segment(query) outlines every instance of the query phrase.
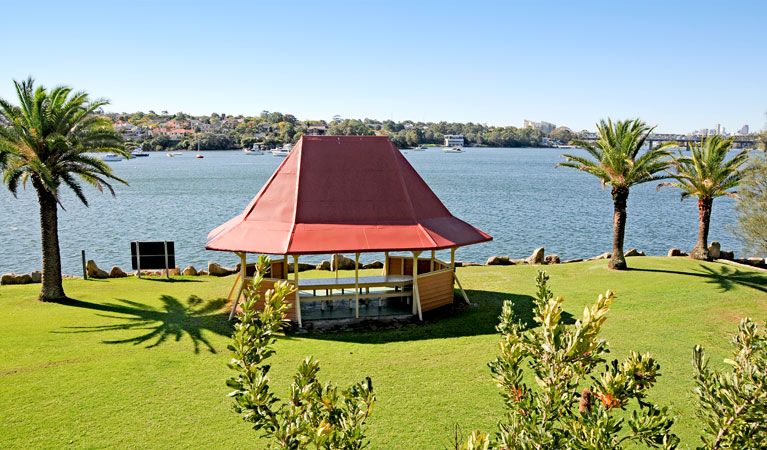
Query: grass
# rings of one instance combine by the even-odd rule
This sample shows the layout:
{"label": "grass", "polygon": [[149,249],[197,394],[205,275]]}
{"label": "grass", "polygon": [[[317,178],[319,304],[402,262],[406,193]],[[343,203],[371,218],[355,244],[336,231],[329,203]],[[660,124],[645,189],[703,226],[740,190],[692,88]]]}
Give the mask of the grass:
{"label": "grass", "polygon": [[[226,295],[234,278],[182,278],[174,282],[128,278],[103,281],[66,280],[64,289],[76,301],[66,304],[34,302],[39,286],[0,286],[0,448],[262,448],[253,431],[232,412],[224,381],[232,374],[226,366],[230,330],[222,297]],[[373,448],[445,449],[449,444],[455,423],[464,429],[492,431],[504,408],[485,364],[496,355],[498,338],[494,329],[503,299],[512,299],[520,316],[529,318],[537,267],[524,266],[459,268],[457,273],[477,307],[426,315],[427,323],[416,327],[355,333],[289,335],[279,341],[271,375],[278,392],[284,395],[289,378],[303,357],[311,354],[321,360],[321,377],[345,385],[371,375],[378,398],[368,429]],[[607,289],[617,290],[617,298],[608,317],[604,337],[610,341],[613,358],[623,358],[631,349],[651,352],[661,363],[663,376],[654,391],[652,400],[671,407],[678,420],[675,429],[687,447],[698,444],[692,397],[691,349],[698,342],[706,348],[718,368],[729,351],[728,340],[741,317],[749,316],[762,323],[767,317],[767,274],[725,264],[696,262],[683,258],[642,257],[629,259],[630,272],[607,271],[606,260],[546,267],[554,294],[566,296],[565,309],[571,316],[580,317],[583,307]]]}

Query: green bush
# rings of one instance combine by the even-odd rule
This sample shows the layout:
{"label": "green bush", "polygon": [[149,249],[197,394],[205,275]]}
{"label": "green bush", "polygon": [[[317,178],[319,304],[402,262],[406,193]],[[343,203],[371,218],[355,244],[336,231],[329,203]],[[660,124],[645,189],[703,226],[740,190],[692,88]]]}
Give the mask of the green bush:
{"label": "green bush", "polygon": [[[275,337],[287,322],[285,312],[288,306],[283,300],[295,290],[284,280],[265,293],[263,311],[257,311],[257,303],[260,298],[258,291],[263,277],[258,274],[251,288],[247,290],[229,348],[234,354],[228,366],[239,373],[227,381],[227,385],[235,390],[228,395],[234,399],[234,410],[267,440],[271,449],[302,449],[306,448],[356,450],[367,446],[364,426],[375,402],[371,378],[342,391],[329,383],[322,386],[318,380],[319,363],[310,357],[301,364],[290,386],[288,399],[284,402],[275,396],[269,385],[268,373],[271,367],[264,362],[275,353],[272,346],[276,341]],[[262,255],[258,260],[257,271],[261,275],[269,264],[269,259]]]}

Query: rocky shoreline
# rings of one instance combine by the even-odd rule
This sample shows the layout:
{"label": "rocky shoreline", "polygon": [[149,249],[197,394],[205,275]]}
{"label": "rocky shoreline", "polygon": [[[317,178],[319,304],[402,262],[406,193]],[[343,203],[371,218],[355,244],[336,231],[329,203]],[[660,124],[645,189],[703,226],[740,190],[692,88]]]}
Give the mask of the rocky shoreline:
{"label": "rocky shoreline", "polygon": [[[589,258],[580,258],[561,261],[557,254],[546,254],[543,246],[534,250],[531,255],[526,258],[512,258],[508,256],[491,256],[484,264],[456,261],[456,267],[482,266],[504,266],[525,264],[532,265],[542,265],[565,264],[586,261],[609,259],[612,253],[608,252]],[[237,273],[240,269],[239,263],[233,268],[226,267],[211,261],[205,269],[198,270],[192,265],[188,266],[182,270],[178,267],[168,269],[168,276],[202,276],[207,275],[220,277],[227,276]],[[734,251],[721,250],[720,244],[714,240],[708,249],[715,260],[725,260],[763,269],[767,269],[767,259],[754,257],[744,258],[735,258]],[[355,270],[355,260],[341,255],[334,255],[331,261],[325,260],[318,264],[299,263],[298,271],[321,270],[330,271],[336,264],[339,270]],[[86,272],[89,278],[102,279],[136,276],[135,272],[126,272],[114,265],[108,272],[98,267],[94,260],[88,260],[86,264]],[[35,271],[28,273],[7,273],[0,275],[0,285],[11,285],[40,283],[42,276],[41,271]],[[384,264],[377,260],[366,264],[360,263],[356,266],[360,269],[374,269],[383,268]],[[165,269],[160,271],[142,270],[140,276],[157,277],[166,276]],[[670,248],[666,256],[671,257],[688,257],[688,253],[676,248]],[[627,257],[637,257],[646,256],[644,252],[633,248],[623,254]],[[294,272],[294,265],[288,264],[288,273]],[[62,278],[83,278],[64,274]]]}

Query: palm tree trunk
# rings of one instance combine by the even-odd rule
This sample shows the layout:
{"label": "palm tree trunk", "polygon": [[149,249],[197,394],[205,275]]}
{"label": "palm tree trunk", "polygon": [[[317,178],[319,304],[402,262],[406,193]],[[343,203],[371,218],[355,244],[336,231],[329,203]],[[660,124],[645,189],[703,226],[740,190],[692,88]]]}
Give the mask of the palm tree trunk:
{"label": "palm tree trunk", "polygon": [[66,298],[63,288],[62,281],[60,252],[58,238],[58,222],[57,217],[58,205],[55,196],[45,189],[42,183],[33,179],[33,184],[37,191],[39,200],[40,210],[42,254],[42,285],[38,300],[43,301],[54,301]]}
{"label": "palm tree trunk", "polygon": [[608,268],[616,270],[623,270],[627,268],[623,250],[626,220],[626,210],[627,200],[629,193],[629,188],[625,187],[613,187],[612,191],[612,195],[614,203],[613,238],[613,248],[610,261],[609,260]]}
{"label": "palm tree trunk", "polygon": [[690,254],[690,258],[698,260],[704,260],[708,261],[713,260],[708,249],[708,238],[713,199],[699,198],[698,200],[699,218],[699,228],[697,244]]}

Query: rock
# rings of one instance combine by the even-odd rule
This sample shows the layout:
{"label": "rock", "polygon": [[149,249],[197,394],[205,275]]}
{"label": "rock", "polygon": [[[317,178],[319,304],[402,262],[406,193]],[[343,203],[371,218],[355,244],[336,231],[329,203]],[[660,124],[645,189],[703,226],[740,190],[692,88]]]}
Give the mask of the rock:
{"label": "rock", "polygon": [[86,272],[89,278],[101,279],[105,279],[109,277],[109,274],[105,271],[99,268],[93,260],[88,260],[86,264]]}
{"label": "rock", "polygon": [[668,252],[667,256],[669,257],[673,257],[684,256],[682,251],[680,249],[676,248],[671,248]]}
{"label": "rock", "polygon": [[323,260],[321,263],[316,266],[316,270],[321,270],[330,271],[331,269],[331,265],[330,261],[326,260]]}
{"label": "rock", "polygon": [[109,277],[112,278],[123,278],[129,276],[124,271],[117,266],[113,266],[110,271],[109,273]]}
{"label": "rock", "polygon": [[197,271],[192,265],[188,266],[182,271],[182,275],[189,276],[196,276],[198,275]]}
{"label": "rock", "polygon": [[454,261],[454,267],[463,267],[464,263],[461,261]]}
{"label": "rock", "polygon": [[334,254],[331,263],[331,267],[340,270],[355,270],[355,262],[353,259],[346,257],[342,255]]}
{"label": "rock", "polygon": [[530,264],[542,264],[544,261],[544,251],[545,251],[543,247],[541,247],[534,250],[530,257],[527,258],[527,262]]}
{"label": "rock", "polygon": [[719,250],[721,251],[720,252],[719,259],[730,260],[734,260],[734,251]]}
{"label": "rock", "polygon": [[377,260],[370,263],[362,265],[364,269],[382,269],[384,266],[383,262]]}
{"label": "rock", "polygon": [[[307,271],[309,270],[313,270],[317,267],[316,266],[312,264],[300,263],[299,262],[298,267],[299,272]],[[288,273],[293,273],[295,265],[291,262],[288,266]]]}
{"label": "rock", "polygon": [[[176,268],[172,268],[168,269],[169,275],[170,276],[178,276],[182,273],[179,267],[174,267]],[[166,270],[164,269],[163,268],[160,274],[162,276],[166,276]]]}
{"label": "rock", "polygon": [[573,263],[578,262],[582,262],[583,260],[582,258],[578,258],[576,259],[572,259],[563,261],[562,264]]}
{"label": "rock", "polygon": [[162,272],[150,270],[140,270],[141,276],[147,277],[145,276],[160,276]]}
{"label": "rock", "polygon": [[630,257],[639,256],[640,254],[637,250],[636,248],[633,248],[624,253],[624,257]]}
{"label": "rock", "polygon": [[462,267],[468,267],[479,266],[483,266],[482,264],[470,262],[464,262],[463,264],[462,262]]}
{"label": "rock", "polygon": [[42,279],[42,275],[40,271],[34,271],[29,274],[32,280],[32,283],[41,283]]}
{"label": "rock", "polygon": [[234,269],[225,267],[212,261],[208,263],[208,268],[207,273],[213,276],[221,277],[230,275],[236,272]]}
{"label": "rock", "polygon": [[513,264],[526,264],[527,262],[527,260],[523,258],[519,259],[510,259],[510,262]]}
{"label": "rock", "polygon": [[720,257],[721,249],[721,245],[720,243],[716,241],[712,241],[709,247],[709,251],[710,255],[713,259],[719,259]]}
{"label": "rock", "polygon": [[603,253],[594,257],[586,259],[586,261],[601,260],[605,259],[609,259],[611,258],[611,254],[610,252],[606,252],[604,253]]}
{"label": "rock", "polygon": [[0,285],[28,284],[32,282],[32,277],[28,274],[7,273],[0,276]]}
{"label": "rock", "polygon": [[556,254],[551,254],[553,255],[548,255],[544,257],[544,263],[547,264],[560,264],[560,257]]}
{"label": "rock", "polygon": [[513,264],[508,256],[492,256],[486,261],[486,265],[490,266],[491,265],[511,265]]}
{"label": "rock", "polygon": [[646,256],[646,255],[644,251],[639,251],[637,256]]}
{"label": "rock", "polygon": [[208,275],[208,272],[205,270],[199,270],[197,273],[198,276],[204,276]]}
{"label": "rock", "polygon": [[765,264],[765,260],[764,258],[754,257],[750,257],[746,258],[742,258],[738,259],[738,262],[752,266],[762,268],[767,268],[767,264]]}

